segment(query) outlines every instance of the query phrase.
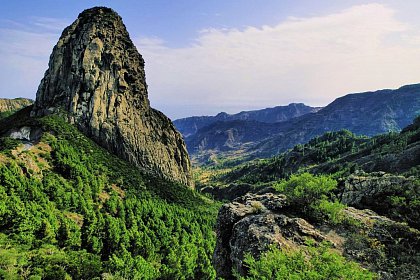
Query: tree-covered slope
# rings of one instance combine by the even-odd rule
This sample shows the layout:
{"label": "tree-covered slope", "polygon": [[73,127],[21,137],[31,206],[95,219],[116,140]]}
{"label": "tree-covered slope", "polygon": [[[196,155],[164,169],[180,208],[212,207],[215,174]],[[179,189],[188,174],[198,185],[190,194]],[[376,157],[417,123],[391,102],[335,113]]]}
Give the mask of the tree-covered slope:
{"label": "tree-covered slope", "polygon": [[41,128],[43,133],[39,141],[23,142],[6,137],[1,139],[0,166],[0,279],[123,279],[157,279],[213,279],[215,274],[210,262],[215,240],[213,230],[218,205],[182,185],[145,174],[141,174],[138,169],[111,154],[86,137],[75,128],[55,115],[38,119],[27,119],[28,110],[24,110],[0,123],[0,131],[5,132],[10,125],[19,126],[25,125],[32,128]]}
{"label": "tree-covered slope", "polygon": [[412,125],[408,126],[399,133],[392,133],[371,137],[358,136],[348,131],[329,132],[306,143],[297,145],[292,149],[272,158],[245,163],[222,177],[225,182],[239,181],[248,183],[267,182],[287,177],[299,170],[304,169],[314,173],[333,173],[348,174],[352,171],[359,169],[367,172],[380,171],[395,173],[417,173],[420,162],[420,116],[414,120]]}
{"label": "tree-covered slope", "polygon": [[314,174],[330,174],[339,181],[339,188],[336,193],[342,202],[348,205],[363,209],[367,208],[397,221],[405,222],[415,228],[419,228],[420,183],[419,179],[420,161],[420,116],[414,122],[399,133],[391,133],[377,136],[370,138],[357,136],[348,131],[330,132],[314,139],[303,145],[298,145],[288,151],[270,159],[253,161],[240,165],[232,170],[224,173],[223,169],[214,171],[208,169],[215,174],[210,181],[199,187],[204,191],[212,194],[215,198],[232,200],[248,192],[257,193],[271,188],[274,182],[280,179],[288,179],[291,175],[306,172]]}
{"label": "tree-covered slope", "polygon": [[[344,95],[315,113],[309,113],[280,123],[255,123],[251,126],[249,122],[244,121],[216,123],[199,129],[196,133],[186,137],[187,148],[192,155],[193,160],[202,164],[208,164],[209,154],[219,159],[228,158],[232,159],[245,158],[269,158],[292,148],[296,145],[305,143],[316,137],[320,136],[327,132],[331,132],[346,129],[357,135],[373,136],[393,131],[398,132],[409,124],[420,112],[420,84],[405,85],[397,90],[384,90]],[[235,145],[219,145],[228,141]],[[236,133],[233,141],[230,136],[232,131]],[[256,129],[263,132],[255,134]]]}

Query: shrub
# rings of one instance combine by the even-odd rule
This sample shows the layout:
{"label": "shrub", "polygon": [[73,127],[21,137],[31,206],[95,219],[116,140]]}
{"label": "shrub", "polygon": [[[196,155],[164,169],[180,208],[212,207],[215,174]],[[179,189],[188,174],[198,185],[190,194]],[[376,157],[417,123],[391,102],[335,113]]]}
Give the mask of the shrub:
{"label": "shrub", "polygon": [[315,211],[316,212],[322,216],[326,216],[327,217],[329,222],[333,224],[339,224],[343,222],[345,218],[345,217],[342,210],[345,208],[345,205],[336,200],[333,202],[331,202],[325,199],[322,199],[317,203],[311,206]]}
{"label": "shrub", "polygon": [[262,280],[275,279],[279,280],[298,279],[359,279],[376,279],[376,275],[368,270],[362,268],[359,264],[347,260],[343,257],[329,248],[325,243],[318,247],[310,246],[299,251],[287,252],[274,247],[262,254],[258,260],[254,259],[250,254],[246,256],[244,262],[249,267],[248,275],[244,277],[238,276],[239,279],[257,279]]}
{"label": "shrub", "polygon": [[309,205],[318,200],[325,197],[329,193],[336,188],[337,182],[329,177],[324,175],[316,176],[309,173],[305,173],[298,175],[292,175],[289,180],[283,180],[275,184],[274,188],[278,191],[285,194],[289,199],[292,204],[296,204],[298,206]]}

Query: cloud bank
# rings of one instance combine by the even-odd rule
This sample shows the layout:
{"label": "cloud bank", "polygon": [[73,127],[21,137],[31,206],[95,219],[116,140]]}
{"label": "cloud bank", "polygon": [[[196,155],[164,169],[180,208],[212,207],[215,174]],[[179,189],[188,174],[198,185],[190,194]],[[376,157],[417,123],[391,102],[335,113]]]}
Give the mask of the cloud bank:
{"label": "cloud bank", "polygon": [[[321,106],[346,93],[397,87],[404,84],[420,82],[420,34],[413,26],[398,19],[393,9],[380,4],[358,5],[330,15],[305,18],[290,18],[273,26],[248,27],[243,29],[219,29],[213,28],[202,30],[191,44],[181,48],[169,48],[161,38],[132,38],[145,59],[149,96],[153,105],[174,119],[192,115],[215,114],[221,111],[233,112],[287,104],[291,102],[302,102],[315,106]],[[52,18],[33,18],[26,26],[15,22],[0,25],[0,97],[14,97],[21,96],[34,98],[37,87],[47,67],[48,57],[62,30],[69,22]],[[136,30],[128,30],[134,35]]]}
{"label": "cloud bank", "polygon": [[420,82],[420,46],[418,38],[410,26],[397,20],[393,10],[380,4],[369,4],[349,8],[338,13],[325,16],[308,18],[291,18],[274,26],[250,27],[243,30],[231,29],[213,29],[203,30],[193,44],[184,48],[168,48],[163,41],[157,38],[140,38],[135,41],[146,62],[146,70],[152,104],[175,117],[181,117],[191,115],[214,114],[221,111],[235,112],[246,109],[268,107],[296,102],[304,102],[310,105],[326,105],[334,99],[347,93],[379,89],[387,87],[393,88],[408,83]]}

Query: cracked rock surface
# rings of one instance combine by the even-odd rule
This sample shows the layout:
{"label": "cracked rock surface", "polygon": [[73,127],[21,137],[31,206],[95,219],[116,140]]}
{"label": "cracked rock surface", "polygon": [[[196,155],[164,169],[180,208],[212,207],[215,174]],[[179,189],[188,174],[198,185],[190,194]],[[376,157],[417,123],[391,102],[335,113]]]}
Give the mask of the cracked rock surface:
{"label": "cracked rock surface", "polygon": [[162,113],[150,107],[144,68],[144,60],[132,42],[120,16],[110,8],[96,7],[83,11],[74,22],[64,30],[50,57],[49,67],[38,89],[32,116],[42,116],[54,113],[58,113],[65,116],[69,122],[76,124],[78,128],[105,148],[148,172],[163,176],[188,185],[192,185],[190,160],[183,139],[170,120]]}
{"label": "cracked rock surface", "polygon": [[219,211],[216,228],[217,240],[215,251],[213,257],[213,262],[218,276],[227,279],[233,279],[232,272],[232,267],[242,275],[246,275],[246,268],[242,262],[246,253],[250,253],[253,257],[257,258],[273,244],[281,248],[292,248],[304,244],[306,239],[309,238],[319,241],[323,241],[325,237],[304,219],[296,217],[291,217],[287,215],[287,198],[283,195],[278,195],[270,193],[264,194],[247,194],[234,200],[233,202],[223,205]]}

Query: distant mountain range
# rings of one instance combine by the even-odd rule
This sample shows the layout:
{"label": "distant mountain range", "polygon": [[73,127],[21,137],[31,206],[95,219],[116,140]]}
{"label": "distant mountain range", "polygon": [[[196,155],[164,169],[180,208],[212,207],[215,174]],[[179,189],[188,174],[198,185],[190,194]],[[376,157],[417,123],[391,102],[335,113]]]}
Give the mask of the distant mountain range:
{"label": "distant mountain range", "polygon": [[310,113],[316,112],[320,110],[320,107],[311,107],[301,103],[292,103],[286,106],[279,106],[259,110],[245,111],[235,114],[230,114],[223,112],[220,113],[215,116],[197,116],[184,118],[175,120],[174,123],[178,130],[186,137],[195,134],[200,129],[218,122],[237,121],[237,120],[244,121],[254,121],[268,123],[275,123],[284,121]]}
{"label": "distant mountain range", "polygon": [[[204,163],[216,155],[219,159],[226,157],[270,157],[291,148],[296,144],[303,143],[328,131],[337,131],[345,128],[358,135],[364,135],[371,136],[392,131],[399,131],[411,123],[416,116],[420,114],[420,84],[413,84],[404,86],[395,90],[386,89],[377,91],[351,94],[338,98],[322,109],[306,106],[302,104],[292,104],[281,108],[299,105],[303,109],[294,117],[290,114],[281,121],[262,121],[263,118],[252,117],[257,111],[259,116],[263,115],[264,110],[245,112],[229,116],[252,116],[244,119],[226,120],[209,121],[208,117],[195,117],[174,121],[174,123],[184,136],[190,154],[196,162]],[[206,125],[196,120],[205,120],[210,123]],[[272,120],[276,118],[266,118]]]}
{"label": "distant mountain range", "polygon": [[315,174],[331,174],[339,170],[344,174],[348,175],[356,170],[362,170],[366,172],[377,172],[400,173],[420,172],[412,168],[420,165],[420,115],[408,126],[399,133],[387,134],[382,134],[371,138],[363,136],[357,136],[346,130],[325,133],[321,136],[313,138],[305,144],[295,146],[291,149],[279,155],[269,159],[252,161],[225,174],[220,178],[226,183],[237,182],[255,184],[259,182],[268,182],[285,178],[303,169]]}

